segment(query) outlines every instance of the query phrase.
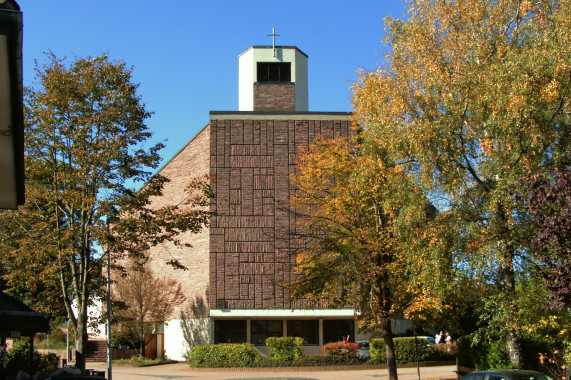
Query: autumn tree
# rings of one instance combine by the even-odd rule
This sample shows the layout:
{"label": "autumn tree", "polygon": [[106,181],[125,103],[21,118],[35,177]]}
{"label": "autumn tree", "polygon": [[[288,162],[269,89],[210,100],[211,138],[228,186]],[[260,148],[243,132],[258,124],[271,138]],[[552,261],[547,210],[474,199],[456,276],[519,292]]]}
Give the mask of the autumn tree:
{"label": "autumn tree", "polygon": [[164,323],[177,305],[181,304],[185,299],[181,285],[175,280],[171,278],[160,278],[155,275],[150,264],[150,260],[142,263],[138,258],[130,259],[126,274],[115,276],[112,297],[114,302],[121,303],[122,307],[114,310],[114,318],[120,327],[120,335],[130,341],[132,345],[138,349],[141,356],[145,356],[145,348],[156,329],[157,325]]}
{"label": "autumn tree", "polygon": [[[192,204],[183,203],[162,208],[152,207],[151,198],[160,195],[166,178],[150,173],[159,165],[162,143],[145,145],[152,136],[145,123],[151,115],[146,109],[131,78],[132,70],[123,61],[113,61],[107,56],[80,58],[70,61],[48,54],[46,63],[36,67],[38,85],[27,90],[25,97],[26,173],[27,203],[18,210],[1,213],[0,250],[8,287],[25,285],[33,290],[45,287],[46,291],[38,293],[41,306],[57,290],[58,300],[62,302],[76,335],[76,365],[84,369],[88,317],[87,308],[102,289],[102,256],[99,247],[104,246],[113,251],[143,257],[148,247],[173,239],[182,231],[199,231],[208,221],[208,212],[196,205],[205,205],[208,195],[204,193],[189,195]],[[108,232],[109,216],[121,216],[120,221],[114,223],[112,236]],[[178,262],[174,257],[171,263],[176,266]]]}
{"label": "autumn tree", "polygon": [[355,121],[364,127],[407,173],[413,176],[417,184],[441,210],[447,210],[455,218],[460,243],[454,250],[459,269],[468,271],[474,283],[494,284],[495,291],[494,313],[503,313],[504,317],[494,319],[509,352],[512,364],[522,367],[520,340],[521,327],[517,317],[516,274],[527,261],[529,250],[518,245],[520,229],[515,211],[515,201],[510,191],[517,178],[524,178],[540,171],[542,167],[555,165],[569,148],[569,91],[571,52],[570,37],[571,3],[567,1],[484,1],[410,0],[408,12],[402,20],[387,18],[387,42],[391,48],[382,66],[373,72],[362,72],[354,90]]}
{"label": "autumn tree", "polygon": [[[451,284],[444,278],[452,273],[449,261],[439,245],[430,242],[440,239],[439,231],[428,225],[427,220],[437,217],[431,205],[402,169],[386,160],[386,155],[372,144],[353,142],[348,138],[339,137],[331,140],[319,139],[307,149],[301,151],[297,165],[298,173],[292,177],[297,190],[291,201],[298,222],[295,235],[301,246],[297,253],[297,276],[290,288],[293,299],[327,303],[334,307],[351,306],[358,310],[357,317],[361,326],[384,338],[390,379],[397,379],[391,319],[404,314],[415,321],[424,318],[442,306],[441,302],[446,292],[444,283]],[[410,239],[411,234],[418,236],[416,240]]]}

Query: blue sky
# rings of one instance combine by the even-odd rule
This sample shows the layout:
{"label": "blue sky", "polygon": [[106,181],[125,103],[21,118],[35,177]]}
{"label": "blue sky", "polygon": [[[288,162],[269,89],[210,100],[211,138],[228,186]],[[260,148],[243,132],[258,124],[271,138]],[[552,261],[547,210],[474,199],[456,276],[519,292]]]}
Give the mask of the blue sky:
{"label": "blue sky", "polygon": [[166,148],[162,152],[163,159],[168,160],[192,138],[209,120],[209,111],[234,111],[238,109],[238,55],[253,45],[271,45],[271,37],[266,36],[274,27],[279,35],[276,45],[296,46],[309,56],[309,111],[351,111],[349,86],[356,80],[357,68],[374,69],[381,61],[384,16],[401,17],[405,4],[400,0],[259,1],[129,0],[17,0],[22,10],[24,19],[23,55],[24,61],[24,85],[34,84],[34,60],[44,61],[43,52],[52,51],[59,57],[92,56],[108,53],[111,58],[123,60],[133,68],[133,81],[140,84],[139,92],[148,109],[155,113],[147,124],[155,134],[153,141],[166,141]]}

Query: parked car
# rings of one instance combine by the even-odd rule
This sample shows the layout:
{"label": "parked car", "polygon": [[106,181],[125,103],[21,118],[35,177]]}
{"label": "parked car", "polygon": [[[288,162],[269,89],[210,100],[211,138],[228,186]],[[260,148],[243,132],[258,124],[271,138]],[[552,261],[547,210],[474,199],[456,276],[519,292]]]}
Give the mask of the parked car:
{"label": "parked car", "polygon": [[358,347],[357,356],[360,359],[364,360],[369,358],[370,356],[370,342],[368,341],[357,341],[356,343]]}
{"label": "parked car", "polygon": [[431,336],[417,336],[417,339],[422,339],[426,341],[428,345],[433,344],[435,344],[435,338]]}
{"label": "parked car", "polygon": [[464,376],[463,380],[551,380],[548,376],[540,372],[528,370],[522,370],[508,369],[506,370],[502,370],[484,371],[474,372]]}

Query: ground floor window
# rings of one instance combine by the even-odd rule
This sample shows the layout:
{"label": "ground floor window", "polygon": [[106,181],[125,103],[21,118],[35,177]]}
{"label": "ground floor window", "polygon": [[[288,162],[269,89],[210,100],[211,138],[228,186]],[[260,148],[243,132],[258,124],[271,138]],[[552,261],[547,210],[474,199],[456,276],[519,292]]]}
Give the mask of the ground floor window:
{"label": "ground floor window", "polygon": [[251,320],[251,343],[255,345],[265,345],[265,342],[268,337],[283,337],[283,325],[281,320]]}
{"label": "ground floor window", "polygon": [[[284,336],[284,328],[287,328],[287,336],[294,337],[302,337],[304,340],[304,345],[316,345],[344,341],[349,335],[349,341],[355,342],[355,327],[354,320],[350,319],[322,319],[322,332],[320,332],[320,320],[316,319],[292,319],[288,320],[274,319],[263,320],[251,319],[225,319],[214,321],[214,343],[244,343],[248,342],[257,345],[265,345],[267,337],[280,337]],[[321,333],[323,338],[323,342],[319,342]]]}
{"label": "ground floor window", "polygon": [[246,320],[215,320],[215,343],[247,343],[247,325]]}
{"label": "ground floor window", "polygon": [[300,337],[304,338],[304,345],[317,345],[319,342],[319,324],[318,320],[287,320],[287,335],[293,337]]}
{"label": "ground floor window", "polygon": [[324,344],[332,342],[339,342],[345,340],[349,335],[349,341],[355,342],[354,325],[354,320],[323,320],[323,332]]}

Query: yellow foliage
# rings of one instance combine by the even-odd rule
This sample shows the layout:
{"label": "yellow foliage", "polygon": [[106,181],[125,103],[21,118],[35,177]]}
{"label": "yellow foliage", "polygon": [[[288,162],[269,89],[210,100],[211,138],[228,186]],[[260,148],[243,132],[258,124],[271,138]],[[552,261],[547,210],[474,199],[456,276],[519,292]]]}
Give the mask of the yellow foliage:
{"label": "yellow foliage", "polygon": [[550,103],[553,102],[559,98],[560,85],[559,82],[554,79],[541,89],[541,97],[546,103]]}

